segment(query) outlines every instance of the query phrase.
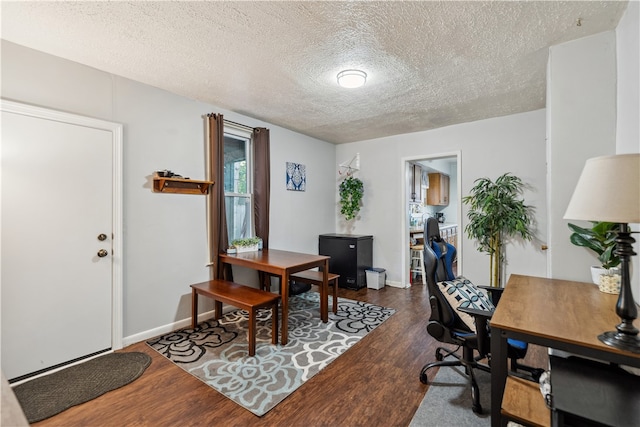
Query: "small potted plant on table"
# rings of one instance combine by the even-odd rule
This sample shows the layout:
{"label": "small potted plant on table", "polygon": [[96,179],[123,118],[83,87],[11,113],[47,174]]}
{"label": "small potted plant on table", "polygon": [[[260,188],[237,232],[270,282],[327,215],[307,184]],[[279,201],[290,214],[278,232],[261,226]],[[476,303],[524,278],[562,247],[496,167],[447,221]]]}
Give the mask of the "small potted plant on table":
{"label": "small potted plant on table", "polygon": [[262,241],[262,239],[258,237],[252,237],[250,238],[236,239],[231,242],[231,248],[235,248],[237,253],[257,251],[260,249],[260,245]]}
{"label": "small potted plant on table", "polygon": [[620,258],[615,252],[616,243],[615,240],[619,224],[608,222],[592,222],[592,228],[585,228],[569,223],[568,226],[573,232],[570,237],[570,240],[574,245],[584,247],[591,250],[597,255],[600,265],[591,266],[592,281],[599,286],[601,291],[609,293],[618,293],[620,280],[619,271],[617,267],[620,263]]}

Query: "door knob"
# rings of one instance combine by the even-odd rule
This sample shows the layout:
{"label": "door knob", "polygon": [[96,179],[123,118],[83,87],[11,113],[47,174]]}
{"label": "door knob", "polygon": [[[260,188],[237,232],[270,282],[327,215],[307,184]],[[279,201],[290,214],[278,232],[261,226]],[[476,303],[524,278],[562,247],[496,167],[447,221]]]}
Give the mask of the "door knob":
{"label": "door knob", "polygon": [[97,253],[98,256],[101,257],[106,257],[108,255],[108,251],[104,249],[100,249]]}
{"label": "door knob", "polygon": [[102,233],[97,236],[97,237],[99,241],[103,241],[107,239],[107,235],[103,233]]}

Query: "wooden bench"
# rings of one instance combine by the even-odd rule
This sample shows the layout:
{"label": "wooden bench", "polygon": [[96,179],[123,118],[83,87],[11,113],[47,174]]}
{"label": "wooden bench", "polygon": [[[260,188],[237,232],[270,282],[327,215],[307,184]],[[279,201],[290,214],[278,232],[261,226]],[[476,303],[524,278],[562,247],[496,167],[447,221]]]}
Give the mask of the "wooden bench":
{"label": "wooden bench", "polygon": [[[290,280],[313,285],[321,286],[323,282],[323,272],[321,271],[306,270],[291,275]],[[338,303],[338,298],[337,294],[338,288],[338,278],[340,277],[338,274],[328,273],[328,283],[330,288],[333,287],[333,300],[332,309],[334,314],[337,313]]]}
{"label": "wooden bench", "polygon": [[225,280],[216,279],[191,285],[192,291],[192,328],[196,328],[197,320],[198,295],[202,295],[213,299],[215,304],[215,320],[220,319],[222,312],[222,302],[249,312],[249,356],[255,356],[256,338],[256,317],[257,309],[271,307],[272,311],[272,344],[278,344],[278,304],[280,300],[280,296],[276,294],[247,286]]}

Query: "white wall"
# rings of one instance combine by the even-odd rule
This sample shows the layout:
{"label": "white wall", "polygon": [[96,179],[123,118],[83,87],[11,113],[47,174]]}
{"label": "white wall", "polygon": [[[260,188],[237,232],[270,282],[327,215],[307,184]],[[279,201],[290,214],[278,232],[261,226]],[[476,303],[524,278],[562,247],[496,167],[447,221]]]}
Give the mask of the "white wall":
{"label": "white wall", "polygon": [[547,81],[547,112],[549,171],[549,203],[550,277],[591,282],[590,266],[598,264],[597,257],[586,249],[574,246],[569,242],[570,231],[567,226],[570,221],[587,227],[589,222],[564,220],[563,216],[586,160],[593,157],[615,153],[616,113],[616,87],[615,32],[609,31],[552,47],[550,51]]}
{"label": "white wall", "polygon": [[[333,233],[337,205],[335,198],[337,190],[331,177],[336,166],[335,159],[335,145],[308,137],[280,128],[272,127],[271,141],[279,140],[278,144],[271,143],[271,209],[270,232],[270,247],[318,254],[319,234]],[[301,192],[285,190],[285,165],[286,161],[306,164],[306,181],[307,191]]]}
{"label": "white wall", "polygon": [[640,82],[640,1],[632,1],[628,3],[627,9],[616,30],[617,54],[617,76],[618,80],[617,93],[617,130],[616,153],[635,153],[640,152],[640,105],[640,92],[639,88]]}
{"label": "white wall", "polygon": [[[617,75],[618,79],[617,94],[617,120],[616,153],[640,153],[640,93],[639,89],[640,79],[640,1],[631,1],[616,30],[617,54]],[[640,256],[633,256],[632,261],[632,272],[631,276],[635,299],[640,303]],[[635,243],[634,248],[635,253],[640,253],[640,243]],[[640,225],[636,224],[631,226],[634,231],[640,231]],[[636,241],[640,240],[639,235],[635,235]]]}
{"label": "white wall", "polygon": [[[154,170],[167,169],[195,179],[205,179],[206,128],[204,115],[211,112],[220,112],[228,119],[251,126],[264,126],[270,128],[271,144],[271,247],[318,253],[318,234],[334,231],[335,216],[335,187],[326,174],[335,171],[335,145],[173,94],[66,60],[2,41],[2,98],[99,118],[124,124],[124,336],[125,344],[190,317],[190,284],[209,279],[205,209],[207,200],[202,195],[158,194],[151,191],[151,176]],[[287,160],[307,165],[307,192],[285,191],[285,164]]]}
{"label": "white wall", "polygon": [[[462,124],[428,131],[338,145],[335,156],[340,161],[348,160],[359,151],[361,160],[358,177],[363,180],[365,191],[359,220],[348,227],[340,217],[335,224],[338,233],[350,231],[356,234],[370,234],[374,236],[373,253],[374,266],[387,269],[387,280],[398,286],[407,285],[407,251],[404,246],[407,223],[405,188],[406,173],[403,159],[418,159],[457,151],[461,151],[461,195],[468,194],[474,180],[484,176],[494,179],[506,172],[511,172],[520,177],[532,188],[524,194],[526,203],[535,207],[535,215],[538,226],[537,241],[507,245],[507,275],[513,272],[541,276],[546,275],[546,256],[540,249],[541,243],[546,243],[546,221],[545,110],[532,112]],[[487,284],[489,280],[489,257],[476,251],[475,243],[464,236],[462,240],[462,273],[477,282]],[[462,231],[467,222],[466,214],[467,208],[463,206],[462,217],[457,219]]]}

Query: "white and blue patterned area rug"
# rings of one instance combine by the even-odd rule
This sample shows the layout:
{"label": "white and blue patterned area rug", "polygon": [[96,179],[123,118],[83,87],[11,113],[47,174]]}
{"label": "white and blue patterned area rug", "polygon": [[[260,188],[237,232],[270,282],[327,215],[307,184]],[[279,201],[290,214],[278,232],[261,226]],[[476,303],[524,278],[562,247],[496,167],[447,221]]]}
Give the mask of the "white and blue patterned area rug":
{"label": "white and blue patterned area rug", "polygon": [[329,322],[321,323],[319,309],[319,293],[308,292],[301,295],[289,297],[289,343],[284,345],[271,345],[271,309],[260,310],[257,319],[256,356],[248,357],[248,313],[242,309],[227,313],[219,321],[211,320],[200,323],[195,329],[186,328],[149,340],[147,344],[185,370],[235,402],[259,416],[264,415],[308,380],[391,316],[396,310],[357,301],[339,298],[338,313],[329,312]]}

